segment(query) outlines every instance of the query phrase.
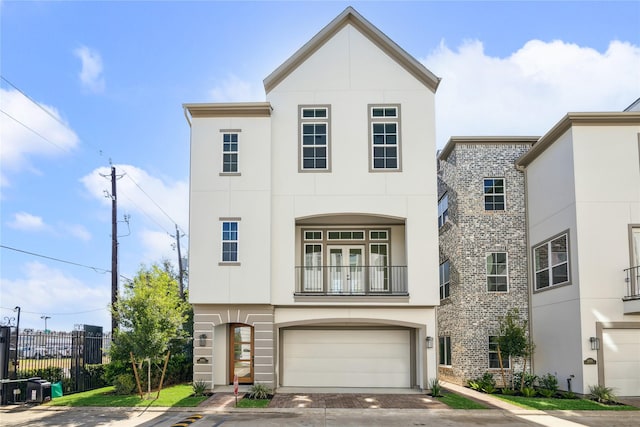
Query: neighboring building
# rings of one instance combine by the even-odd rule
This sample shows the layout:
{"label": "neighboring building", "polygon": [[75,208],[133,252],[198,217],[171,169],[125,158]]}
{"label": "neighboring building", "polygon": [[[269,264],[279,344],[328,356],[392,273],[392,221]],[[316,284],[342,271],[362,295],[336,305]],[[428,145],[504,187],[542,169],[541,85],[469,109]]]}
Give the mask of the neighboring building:
{"label": "neighboring building", "polygon": [[194,380],[204,380],[211,388],[231,384],[236,374],[240,383],[262,383],[277,387],[414,387],[424,389],[437,374],[435,338],[438,299],[437,195],[435,165],[434,95],[440,80],[355,11],[348,8],[264,80],[267,103],[185,104],[191,127],[190,220],[190,300],[194,309]]}
{"label": "neighboring building", "polygon": [[616,395],[640,396],[640,294],[638,284],[638,274],[640,263],[640,112],[616,113],[569,113],[515,163],[525,173],[527,194],[527,236],[530,258],[530,280],[531,329],[536,348],[534,355],[534,371],[539,375],[550,373],[557,375],[561,388],[566,389],[570,378],[573,392],[588,393],[590,386],[599,384],[614,388]]}
{"label": "neighboring building", "polygon": [[[537,141],[538,137],[453,137],[438,155],[440,259],[440,305],[438,309],[439,373],[441,379],[466,385],[467,381],[481,376],[486,372],[492,372],[500,381],[496,339],[499,328],[499,321],[510,309],[517,309],[522,319],[528,319],[528,297],[525,195],[524,174],[516,169],[513,163]],[[505,368],[514,361],[503,360]]]}

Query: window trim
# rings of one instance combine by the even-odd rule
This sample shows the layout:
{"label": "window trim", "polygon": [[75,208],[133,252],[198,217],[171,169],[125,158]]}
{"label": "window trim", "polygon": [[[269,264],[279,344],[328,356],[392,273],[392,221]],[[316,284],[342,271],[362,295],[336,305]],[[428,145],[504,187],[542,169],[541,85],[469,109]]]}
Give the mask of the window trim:
{"label": "window trim", "polygon": [[[495,177],[487,177],[483,178],[483,190],[482,188],[483,196],[483,210],[486,212],[502,212],[506,211],[507,206],[506,193],[506,177]],[[487,180],[502,180],[502,184],[503,193],[486,193],[485,189]],[[495,196],[498,195],[502,195],[502,199],[503,209],[487,209],[486,205],[488,201],[486,201],[488,196]]]}
{"label": "window trim", "polygon": [[[568,229],[559,233],[532,246],[531,251],[532,261],[531,265],[532,269],[533,287],[533,293],[543,292],[548,290],[571,285],[571,266],[570,231]],[[549,266],[545,269],[537,271],[536,268],[536,249],[546,245],[548,249],[551,244],[549,243],[564,235],[566,236],[567,248],[567,281],[556,284],[552,284],[552,276],[549,277],[549,285],[542,288],[538,288],[537,278],[537,274],[539,271],[548,270],[551,274],[553,266],[559,266],[565,262],[553,265],[549,261]],[[549,259],[551,256],[551,252],[549,249],[548,255]]]}
{"label": "window trim", "polygon": [[[440,300],[444,300],[450,297],[451,272],[451,264],[449,259],[448,259],[439,264],[439,290]],[[449,276],[449,280],[446,282],[443,281],[444,277],[444,265],[448,263]]]}
{"label": "window trim", "polygon": [[[240,246],[239,231],[240,218],[219,218],[220,224],[220,250],[221,248],[220,256],[220,260],[218,265],[223,266],[236,266],[240,265],[239,257],[240,253]],[[236,242],[235,257],[237,259],[226,261],[224,259],[224,246],[225,242]],[[236,238],[234,241],[233,239],[225,240],[224,233],[224,223],[236,223],[236,228],[235,232],[236,234]]]}
{"label": "window trim", "polygon": [[[322,173],[331,172],[332,168],[331,155],[331,104],[302,104],[298,106],[298,173]],[[303,124],[313,124],[311,123],[326,124],[326,168],[304,168],[303,149]],[[304,117],[303,111],[312,109],[325,109],[327,113],[325,118],[308,117]]]}
{"label": "window trim", "polygon": [[[438,203],[438,227],[441,228],[449,219],[449,215],[448,192],[445,192],[439,200]],[[442,202],[445,201],[446,199],[446,209],[445,209],[441,211],[442,206]]]}
{"label": "window trim", "polygon": [[[221,161],[221,172],[218,174],[221,176],[240,176],[240,135],[241,129],[220,129],[220,133],[222,134]],[[225,154],[236,154],[236,171],[224,171],[225,164],[224,159]],[[226,152],[224,148],[225,143],[224,139],[225,135],[232,135],[235,134],[237,139],[236,144],[236,151],[232,151]]]}
{"label": "window trim", "polygon": [[[447,335],[443,336],[438,336],[439,340],[438,344],[439,348],[438,357],[438,365],[441,366],[452,367],[451,337]],[[444,364],[442,359],[444,354]]]}
{"label": "window trim", "polygon": [[[495,370],[500,370],[499,359],[500,358],[496,357],[497,366],[493,367],[491,365],[491,354],[493,353],[498,354],[498,350],[497,348],[498,344],[497,342],[498,336],[494,335],[489,335],[488,338],[488,354],[487,352],[488,358],[488,369]],[[507,369],[510,368],[510,357],[502,359],[503,364],[503,368]],[[495,344],[496,349],[492,349],[492,344]],[[492,342],[492,338],[495,338],[495,342]]]}
{"label": "window trim", "polygon": [[[629,224],[628,228],[629,232],[629,268],[640,267],[640,262],[637,261],[636,257],[640,259],[640,241],[637,248],[635,245],[634,236],[635,232],[640,233],[640,224]],[[628,292],[632,290],[637,290],[639,286],[637,274],[630,274],[631,283],[630,281],[629,285],[631,285],[631,289],[628,288]]]}
{"label": "window trim", "polygon": [[[487,252],[485,255],[485,269],[486,275],[487,293],[509,293],[509,259],[508,252],[504,251],[494,251],[492,252]],[[505,254],[505,259],[506,270],[504,274],[491,274],[488,270],[488,257],[494,254]],[[506,290],[493,290],[489,289],[489,277],[505,277],[506,281]]]}
{"label": "window trim", "polygon": [[[402,172],[402,143],[401,120],[401,104],[386,104],[367,104],[368,130],[368,134],[369,172],[375,173],[396,172]],[[373,138],[373,125],[376,123],[396,123],[396,146],[397,168],[374,168],[373,164],[374,158],[373,153],[374,149]],[[396,117],[391,117],[384,116],[380,117],[373,117],[373,110],[377,108],[396,108]]]}

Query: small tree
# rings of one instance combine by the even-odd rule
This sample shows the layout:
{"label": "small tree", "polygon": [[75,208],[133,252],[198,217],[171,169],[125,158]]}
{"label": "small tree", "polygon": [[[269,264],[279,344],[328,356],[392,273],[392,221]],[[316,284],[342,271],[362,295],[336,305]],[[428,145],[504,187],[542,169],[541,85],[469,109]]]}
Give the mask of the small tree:
{"label": "small tree", "polygon": [[[498,342],[498,355],[503,383],[506,387],[506,382],[503,363],[503,355],[509,358],[524,357],[528,354],[527,321],[520,318],[518,309],[515,308],[508,311],[506,315],[500,319]],[[510,365],[512,383],[511,387],[513,390],[513,364]]]}

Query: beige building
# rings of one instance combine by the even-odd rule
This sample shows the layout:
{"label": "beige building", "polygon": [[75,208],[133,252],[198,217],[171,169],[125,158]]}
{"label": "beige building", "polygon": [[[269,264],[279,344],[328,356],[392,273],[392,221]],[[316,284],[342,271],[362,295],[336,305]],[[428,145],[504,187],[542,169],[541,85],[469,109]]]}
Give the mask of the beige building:
{"label": "beige building", "polygon": [[276,387],[369,387],[426,388],[430,379],[437,377],[435,306],[439,303],[437,205],[435,162],[434,95],[440,80],[353,9],[348,8],[264,80],[266,103],[188,104],[184,105],[191,128],[190,222],[190,300],[194,308],[194,380],[206,381],[211,388],[232,383],[236,374],[240,383],[263,383]]}

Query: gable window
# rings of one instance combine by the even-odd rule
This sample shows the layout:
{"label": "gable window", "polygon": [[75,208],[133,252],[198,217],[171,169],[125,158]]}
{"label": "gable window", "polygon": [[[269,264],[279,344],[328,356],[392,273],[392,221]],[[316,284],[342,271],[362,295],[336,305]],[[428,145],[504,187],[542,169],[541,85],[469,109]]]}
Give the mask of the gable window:
{"label": "gable window", "polygon": [[329,145],[330,111],[329,106],[300,106],[299,111],[300,141],[299,156],[300,154],[299,167],[300,171],[326,171],[330,170]]}
{"label": "gable window", "polygon": [[[489,360],[489,369],[500,369],[500,362],[498,354],[498,336],[489,336],[488,352]],[[504,357],[502,359],[502,364],[504,368],[509,368],[509,359]]]}
{"label": "gable window", "polygon": [[238,221],[222,221],[222,262],[238,262],[238,246],[239,238]]}
{"label": "gable window", "polygon": [[439,201],[438,204],[438,227],[442,227],[448,219],[449,218],[448,209],[448,194],[445,193]]}
{"label": "gable window", "polygon": [[450,336],[440,336],[439,339],[439,364],[444,365],[451,366],[451,340]]}
{"label": "gable window", "polygon": [[543,289],[554,286],[565,284],[569,282],[568,233],[564,233],[549,240],[533,248],[535,283],[535,290]]}
{"label": "gable window", "polygon": [[484,208],[488,211],[492,211],[505,210],[505,182],[504,178],[484,178]]}
{"label": "gable window", "polygon": [[508,269],[507,258],[507,253],[503,252],[489,253],[486,258],[487,291],[492,292],[507,292],[508,288],[508,277],[507,273]]}
{"label": "gable window", "polygon": [[441,264],[440,263],[439,272],[439,279],[440,299],[444,299],[450,296],[450,264],[448,260]]}
{"label": "gable window", "polygon": [[375,106],[369,105],[369,112],[370,134],[371,145],[370,150],[370,171],[395,171],[400,170],[400,136],[399,132],[400,124],[400,105],[387,105]]}
{"label": "gable window", "polygon": [[238,133],[223,133],[223,153],[222,160],[223,158],[222,169],[222,173],[237,173],[239,169],[238,168],[238,157],[239,153],[238,148]]}

